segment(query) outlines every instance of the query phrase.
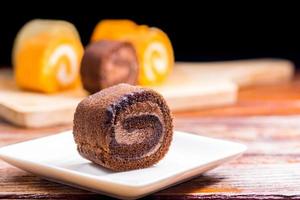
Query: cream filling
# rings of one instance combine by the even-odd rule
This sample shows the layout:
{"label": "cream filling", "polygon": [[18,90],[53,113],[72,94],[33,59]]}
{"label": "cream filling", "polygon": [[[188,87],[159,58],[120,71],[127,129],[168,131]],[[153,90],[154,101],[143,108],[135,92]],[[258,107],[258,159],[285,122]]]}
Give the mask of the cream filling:
{"label": "cream filling", "polygon": [[[118,122],[117,125],[118,128],[116,129],[115,138],[116,142],[119,144],[126,145],[139,144],[145,142],[143,141],[149,139],[147,137],[147,136],[145,137],[144,133],[142,133],[140,129],[137,129],[133,131],[129,132],[126,129],[122,128],[123,126],[121,122]],[[128,118],[133,118],[142,117],[146,115],[149,115],[157,117],[159,120],[159,116],[158,116],[155,114],[153,114],[145,112],[141,112],[137,115],[129,115]],[[141,140],[139,139],[143,137],[144,137],[144,140]],[[144,127],[143,129],[145,129]],[[123,122],[124,124],[124,121]]]}
{"label": "cream filling", "polygon": [[162,43],[158,42],[153,42],[146,48],[144,56],[144,70],[146,75],[148,79],[153,80],[155,80],[155,75],[156,73],[161,74],[165,74],[168,68],[168,53],[166,48]]}
{"label": "cream filling", "polygon": [[[114,138],[118,144],[124,145],[128,145],[137,144],[144,142],[143,140],[139,142],[139,135],[141,130],[139,129],[130,133],[125,129],[123,128],[123,124],[121,123],[124,123],[125,119],[142,116],[145,115],[150,115],[154,116],[158,118],[162,126],[161,134],[158,141],[155,146],[152,147],[150,151],[146,152],[141,156],[132,158],[143,158],[149,156],[153,154],[161,147],[164,137],[165,134],[163,120],[163,115],[158,105],[153,103],[154,102],[147,101],[143,102],[139,102],[135,104],[130,106],[125,110],[117,116],[117,121],[115,129],[115,138]],[[142,107],[146,109],[144,110],[138,110],[140,109],[137,109]],[[143,106],[141,105],[139,104],[143,104]],[[122,159],[121,156],[120,159]]]}
{"label": "cream filling", "polygon": [[[78,64],[77,57],[76,53],[74,49],[71,45],[67,45],[65,44],[57,47],[51,55],[49,59],[49,62],[50,66],[55,66],[56,64],[62,56],[66,56],[69,60],[70,66],[67,66],[66,63],[61,63],[57,72],[56,77],[58,81],[61,85],[66,86],[70,84],[75,80],[78,73]],[[69,72],[67,72],[68,67],[70,68]]]}

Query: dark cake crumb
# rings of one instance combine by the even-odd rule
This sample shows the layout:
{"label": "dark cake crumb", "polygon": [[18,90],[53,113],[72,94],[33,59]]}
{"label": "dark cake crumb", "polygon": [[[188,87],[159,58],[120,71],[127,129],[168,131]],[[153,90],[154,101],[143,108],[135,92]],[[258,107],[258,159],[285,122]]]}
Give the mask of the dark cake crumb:
{"label": "dark cake crumb", "polygon": [[173,131],[172,119],[170,111],[165,101],[162,96],[153,90],[125,84],[120,84],[101,91],[86,98],[79,103],[74,116],[74,125],[73,130],[74,138],[78,148],[79,154],[97,164],[115,171],[122,171],[143,168],[151,166],[156,163],[164,157],[168,150],[172,139]]}

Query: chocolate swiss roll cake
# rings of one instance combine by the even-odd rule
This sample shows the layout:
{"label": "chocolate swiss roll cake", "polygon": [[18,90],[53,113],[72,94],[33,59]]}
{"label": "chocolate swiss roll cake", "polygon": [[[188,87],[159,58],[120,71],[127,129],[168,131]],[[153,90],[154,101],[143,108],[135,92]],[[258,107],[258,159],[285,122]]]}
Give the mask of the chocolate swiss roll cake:
{"label": "chocolate swiss roll cake", "polygon": [[78,151],[85,158],[97,164],[115,171],[122,171],[149,167],[162,159],[168,150],[172,139],[173,131],[172,119],[170,111],[165,101],[161,95],[152,90],[126,84],[120,84],[103,90],[86,98],[79,103],[74,116],[74,123],[73,132]]}
{"label": "chocolate swiss roll cake", "polygon": [[80,73],[83,86],[88,92],[93,93],[100,91],[100,90],[117,84],[122,83],[136,84],[138,76],[138,65],[137,56],[134,48],[130,43],[126,42],[114,41],[103,40],[98,42],[92,43],[88,45],[84,53],[81,64]]}

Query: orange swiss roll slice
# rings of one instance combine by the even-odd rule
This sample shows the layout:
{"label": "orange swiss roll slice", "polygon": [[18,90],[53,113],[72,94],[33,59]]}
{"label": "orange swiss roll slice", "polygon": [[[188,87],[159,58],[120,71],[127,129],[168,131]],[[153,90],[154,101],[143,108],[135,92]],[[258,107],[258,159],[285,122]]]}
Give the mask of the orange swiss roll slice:
{"label": "orange swiss roll slice", "polygon": [[13,51],[13,61],[16,81],[19,87],[26,89],[49,93],[55,92],[76,87],[80,84],[79,69],[80,63],[83,53],[83,48],[78,34],[74,26],[68,22],[60,21],[38,20],[30,22],[23,27],[19,33],[16,39]]}
{"label": "orange swiss roll slice", "polygon": [[173,67],[174,62],[174,58],[173,49],[170,41],[167,35],[161,30],[157,28],[150,28],[144,25],[136,25],[135,23],[128,20],[106,20],[99,22],[93,33],[91,40],[93,42],[100,40],[119,40],[128,41],[132,43],[136,49],[138,57],[140,68],[139,80],[139,84],[144,85],[151,85],[158,84],[164,81],[171,71]]}

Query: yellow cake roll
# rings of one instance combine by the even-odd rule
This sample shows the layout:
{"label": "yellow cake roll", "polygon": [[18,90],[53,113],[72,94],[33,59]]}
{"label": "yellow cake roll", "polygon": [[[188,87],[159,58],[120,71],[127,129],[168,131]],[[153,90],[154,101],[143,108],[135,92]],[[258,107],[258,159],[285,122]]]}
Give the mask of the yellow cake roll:
{"label": "yellow cake roll", "polygon": [[137,25],[133,22],[128,20],[105,20],[98,23],[93,33],[91,39],[91,43],[100,40],[117,40],[128,41],[132,43],[136,49],[138,57],[140,68],[139,80],[139,84],[144,85],[154,85],[163,82],[170,73],[173,67],[174,63],[174,55],[172,46],[170,41],[167,35],[161,30],[157,28],[151,28],[147,26],[143,25]]}
{"label": "yellow cake roll", "polygon": [[80,41],[80,37],[75,28],[72,24],[64,21],[50,20],[34,20],[27,23],[19,32],[14,44],[13,53],[13,61],[16,81],[18,86],[25,89],[49,93],[55,92],[76,87],[80,84],[79,69],[80,64],[83,53],[83,47]]}

